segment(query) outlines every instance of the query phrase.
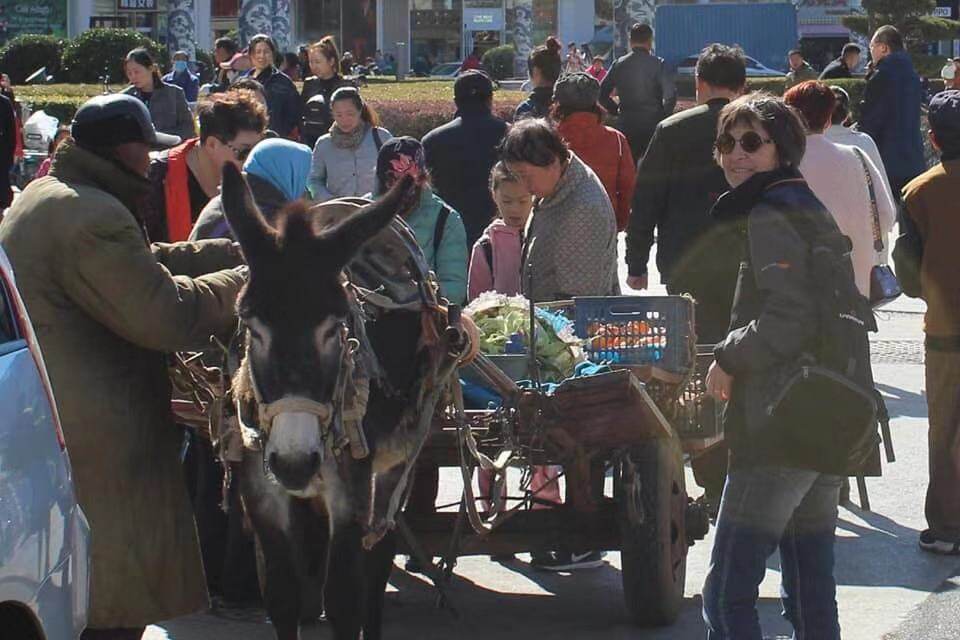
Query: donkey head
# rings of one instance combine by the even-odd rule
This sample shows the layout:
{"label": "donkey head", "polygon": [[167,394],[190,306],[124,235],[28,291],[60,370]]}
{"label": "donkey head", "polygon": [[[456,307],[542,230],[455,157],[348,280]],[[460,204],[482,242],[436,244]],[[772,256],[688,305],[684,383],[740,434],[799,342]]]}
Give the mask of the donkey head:
{"label": "donkey head", "polygon": [[401,181],[380,200],[361,209],[332,226],[316,231],[306,203],[293,204],[278,218],[277,229],[268,225],[256,206],[244,179],[231,163],[224,167],[222,198],[224,213],[240,244],[250,270],[250,277],[238,301],[239,314],[247,328],[246,367],[259,409],[259,427],[265,435],[264,458],[277,480],[289,491],[303,491],[318,472],[324,457],[326,436],[341,407],[345,368],[353,346],[349,338],[349,302],[340,273],[365,242],[386,226],[409,199],[411,180]]}

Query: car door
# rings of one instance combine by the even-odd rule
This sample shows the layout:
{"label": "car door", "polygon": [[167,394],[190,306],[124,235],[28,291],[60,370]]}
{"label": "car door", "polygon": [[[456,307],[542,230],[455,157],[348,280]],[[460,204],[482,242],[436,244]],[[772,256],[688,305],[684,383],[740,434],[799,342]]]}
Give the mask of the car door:
{"label": "car door", "polygon": [[0,602],[17,602],[32,611],[48,639],[76,638],[85,623],[88,603],[88,528],[74,496],[71,473],[54,400],[37,343],[21,300],[16,292],[9,263],[0,249]]}

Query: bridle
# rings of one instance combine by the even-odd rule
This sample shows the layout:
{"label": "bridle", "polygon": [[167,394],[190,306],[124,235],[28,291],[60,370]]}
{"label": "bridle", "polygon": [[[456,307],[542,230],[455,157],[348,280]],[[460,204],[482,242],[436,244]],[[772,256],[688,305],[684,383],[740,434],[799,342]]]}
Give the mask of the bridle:
{"label": "bridle", "polygon": [[[273,421],[280,414],[286,412],[298,412],[311,414],[317,417],[320,431],[321,441],[325,444],[332,438],[331,449],[338,458],[343,449],[350,443],[343,431],[341,417],[346,387],[352,377],[354,365],[354,355],[360,347],[360,341],[350,335],[349,327],[343,322],[340,329],[341,356],[334,388],[330,403],[323,403],[301,396],[286,396],[271,402],[265,402],[248,355],[246,369],[256,406],[256,424],[251,426],[244,422],[240,397],[235,398],[237,416],[241,428],[256,434],[261,450],[265,451],[264,442],[269,436]],[[241,321],[241,330],[246,330]]]}

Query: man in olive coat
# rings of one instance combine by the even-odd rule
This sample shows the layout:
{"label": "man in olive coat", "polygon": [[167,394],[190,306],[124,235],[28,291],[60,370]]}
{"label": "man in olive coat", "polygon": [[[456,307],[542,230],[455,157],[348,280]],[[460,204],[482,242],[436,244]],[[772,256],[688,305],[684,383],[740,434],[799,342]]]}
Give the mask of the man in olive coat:
{"label": "man in olive coat", "polygon": [[78,498],[92,530],[91,605],[85,640],[139,638],[146,624],[206,609],[208,602],[195,525],[179,461],[182,437],[173,420],[165,353],[206,345],[210,336],[233,326],[235,299],[244,281],[238,255],[228,240],[148,246],[135,212],[137,200],[150,188],[146,176],[150,145],[175,143],[156,133],[144,105],[129,95],[95,97],[79,109],[72,124],[72,136],[59,147],[48,176],[30,183],[0,225],[0,244],[9,256],[40,343],[56,397],[71,461]]}

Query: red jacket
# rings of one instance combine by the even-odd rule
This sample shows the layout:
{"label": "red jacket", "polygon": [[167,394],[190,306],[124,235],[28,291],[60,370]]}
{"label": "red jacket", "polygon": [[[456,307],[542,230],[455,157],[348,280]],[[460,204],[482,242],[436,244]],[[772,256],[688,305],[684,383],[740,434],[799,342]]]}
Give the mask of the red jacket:
{"label": "red jacket", "polygon": [[628,141],[622,133],[601,123],[600,115],[589,112],[576,112],[565,118],[558,127],[560,133],[574,153],[597,174],[603,184],[615,211],[618,231],[624,231],[627,225],[636,178],[636,169]]}

